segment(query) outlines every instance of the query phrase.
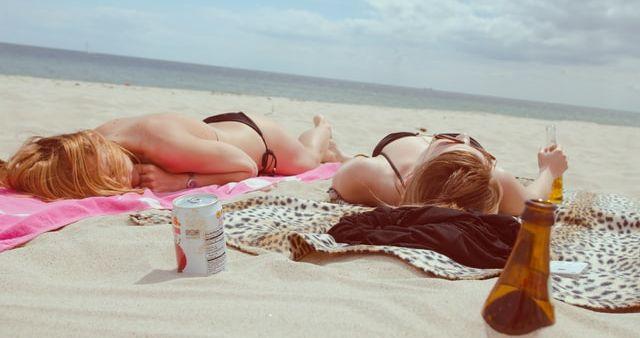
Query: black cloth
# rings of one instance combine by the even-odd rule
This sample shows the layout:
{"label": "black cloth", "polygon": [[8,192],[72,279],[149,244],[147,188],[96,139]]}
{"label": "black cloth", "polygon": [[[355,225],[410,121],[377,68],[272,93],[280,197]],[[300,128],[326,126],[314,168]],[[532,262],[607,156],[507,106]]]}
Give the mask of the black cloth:
{"label": "black cloth", "polygon": [[432,250],[445,255],[459,263],[470,267],[481,268],[503,268],[515,242],[520,225],[516,218],[506,215],[486,215],[433,206],[422,207],[379,207],[374,210],[343,217],[328,232],[337,242],[351,244],[385,245]]}

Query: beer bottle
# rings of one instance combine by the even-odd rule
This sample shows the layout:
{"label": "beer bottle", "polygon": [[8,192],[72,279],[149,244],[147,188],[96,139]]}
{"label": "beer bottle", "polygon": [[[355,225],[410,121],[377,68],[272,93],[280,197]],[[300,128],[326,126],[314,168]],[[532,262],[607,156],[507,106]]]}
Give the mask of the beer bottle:
{"label": "beer bottle", "polygon": [[486,322],[495,330],[503,333],[515,335],[527,333],[542,327],[552,325],[555,321],[554,310],[549,297],[549,255],[550,233],[551,227],[554,223],[554,211],[557,207],[548,201],[536,200],[528,200],[522,218],[523,222],[514,246],[503,271],[484,304],[482,315]]}
{"label": "beer bottle", "polygon": [[[563,179],[561,175],[559,178],[555,178],[552,184],[552,189],[548,199],[551,202],[557,204],[562,203],[563,197]],[[546,146],[557,145],[557,131],[555,125],[547,125],[546,128]]]}

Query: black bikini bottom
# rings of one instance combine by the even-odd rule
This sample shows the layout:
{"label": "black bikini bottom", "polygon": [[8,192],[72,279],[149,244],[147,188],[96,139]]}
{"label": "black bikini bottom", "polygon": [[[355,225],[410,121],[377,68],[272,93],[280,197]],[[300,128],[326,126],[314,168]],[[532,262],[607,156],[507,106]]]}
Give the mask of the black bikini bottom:
{"label": "black bikini bottom", "polygon": [[[242,112],[230,112],[211,116],[203,120],[206,124],[221,122],[237,122],[242,123],[252,128],[261,138],[265,147],[265,151],[261,160],[262,169],[259,173],[274,176],[276,173],[277,163],[277,159],[274,152],[269,148],[262,132],[257,125],[252,119]],[[271,170],[267,168],[272,167]]]}

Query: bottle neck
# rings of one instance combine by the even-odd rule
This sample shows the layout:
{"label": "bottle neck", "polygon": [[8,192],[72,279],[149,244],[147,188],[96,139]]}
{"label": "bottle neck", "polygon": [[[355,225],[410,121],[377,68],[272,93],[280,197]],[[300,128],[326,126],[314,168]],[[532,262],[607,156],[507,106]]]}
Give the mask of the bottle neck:
{"label": "bottle neck", "polygon": [[537,223],[524,221],[513,251],[524,250],[529,251],[528,263],[524,261],[529,267],[542,272],[549,273],[549,251],[551,227],[548,225],[542,225]]}

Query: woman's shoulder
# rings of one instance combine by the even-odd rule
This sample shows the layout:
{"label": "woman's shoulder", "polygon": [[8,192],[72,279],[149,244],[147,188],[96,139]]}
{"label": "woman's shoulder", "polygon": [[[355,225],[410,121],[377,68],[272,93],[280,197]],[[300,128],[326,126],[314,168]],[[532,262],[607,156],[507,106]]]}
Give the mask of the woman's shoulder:
{"label": "woman's shoulder", "polygon": [[108,139],[116,142],[127,148],[139,149],[144,143],[156,143],[159,138],[164,138],[167,134],[171,134],[172,128],[179,124],[179,121],[175,120],[171,114],[152,114],[150,115],[143,115],[126,117],[113,119],[95,128],[95,131],[101,134]]}
{"label": "woman's shoulder", "polygon": [[398,200],[398,194],[395,188],[395,175],[387,164],[385,165],[384,160],[379,157],[368,158],[366,157],[356,157],[344,163],[338,172],[334,177],[332,187],[346,200],[355,203],[360,203],[368,205],[378,205],[380,201],[392,204]]}
{"label": "woman's shoulder", "polygon": [[386,173],[387,166],[385,165],[384,160],[381,156],[375,157],[360,156],[356,156],[343,164],[342,167],[351,171],[355,174],[362,175],[381,175]]}
{"label": "woman's shoulder", "polygon": [[356,157],[344,163],[340,171],[347,173],[350,179],[366,182],[367,186],[375,186],[379,189],[386,190],[389,188],[395,189],[395,183],[397,179],[395,173],[386,161],[381,155],[377,157]]}
{"label": "woman's shoulder", "polygon": [[145,134],[146,137],[153,136],[161,136],[176,130],[182,129],[177,127],[183,126],[194,123],[201,124],[198,120],[172,113],[157,113],[130,117],[109,121],[111,128],[122,130],[132,134]]}
{"label": "woman's shoulder", "polygon": [[95,130],[102,133],[109,133],[115,130],[121,130],[133,127],[138,127],[157,122],[159,120],[165,119],[166,114],[147,114],[145,115],[138,115],[123,117],[115,118],[108,121],[98,126]]}

